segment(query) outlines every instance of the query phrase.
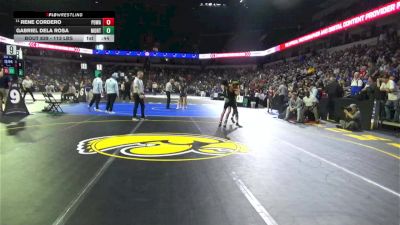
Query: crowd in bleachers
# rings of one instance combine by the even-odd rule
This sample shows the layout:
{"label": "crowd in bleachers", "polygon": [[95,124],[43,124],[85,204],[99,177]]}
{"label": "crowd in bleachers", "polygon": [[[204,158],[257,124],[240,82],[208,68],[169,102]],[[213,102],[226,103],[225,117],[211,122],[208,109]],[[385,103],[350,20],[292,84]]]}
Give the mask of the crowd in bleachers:
{"label": "crowd in bleachers", "polygon": [[[286,107],[293,92],[302,100],[308,91],[312,96],[318,100],[327,96],[331,82],[336,82],[341,89],[335,95],[339,97],[352,96],[359,99],[376,98],[384,102],[387,98],[400,95],[399,88],[400,53],[399,36],[380,36],[377,45],[371,46],[357,45],[344,50],[331,52],[324,50],[301,56],[291,60],[250,68],[216,68],[212,69],[188,68],[160,68],[152,65],[145,72],[145,86],[148,92],[161,93],[169,79],[174,78],[177,83],[185,82],[188,89],[188,94],[197,95],[204,93],[208,95],[221,92],[220,85],[223,80],[235,80],[241,82],[241,95],[257,97],[262,100],[267,99]],[[36,91],[61,91],[65,93],[79,90],[84,87],[90,90],[90,83],[94,74],[93,70],[81,71],[79,63],[57,62],[44,60],[40,61],[32,61],[26,60],[26,74],[30,75],[35,84]],[[120,75],[119,81],[120,85],[125,86],[132,80],[135,73],[142,68],[125,65],[115,65],[105,66],[102,72],[104,78],[116,72]],[[387,81],[395,86],[393,92],[389,93],[380,86]],[[396,101],[390,103],[390,107],[397,112],[398,118],[399,104],[398,96]],[[391,116],[387,118],[397,121],[400,119]]]}

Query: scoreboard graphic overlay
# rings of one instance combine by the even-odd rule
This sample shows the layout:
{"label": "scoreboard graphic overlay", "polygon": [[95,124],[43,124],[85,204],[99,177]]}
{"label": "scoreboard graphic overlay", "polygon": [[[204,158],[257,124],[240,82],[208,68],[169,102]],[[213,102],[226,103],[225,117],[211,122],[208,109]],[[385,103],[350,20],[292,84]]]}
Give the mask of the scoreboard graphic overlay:
{"label": "scoreboard graphic overlay", "polygon": [[17,42],[27,41],[34,42],[114,42],[115,17],[115,13],[110,11],[95,11],[65,12],[43,12],[21,11],[16,11],[14,14],[14,40]]}

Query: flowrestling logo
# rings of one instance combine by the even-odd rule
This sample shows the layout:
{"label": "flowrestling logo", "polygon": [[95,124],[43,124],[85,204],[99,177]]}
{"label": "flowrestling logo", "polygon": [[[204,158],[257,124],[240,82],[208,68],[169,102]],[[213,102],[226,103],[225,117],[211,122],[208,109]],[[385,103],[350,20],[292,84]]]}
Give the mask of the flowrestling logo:
{"label": "flowrestling logo", "polygon": [[239,143],[221,138],[203,135],[187,134],[161,133],[143,133],[141,134],[133,134],[110,136],[92,138],[79,142],[77,149],[79,153],[87,155],[100,154],[112,157],[124,159],[150,161],[185,161],[202,160],[223,157],[234,154],[248,152],[247,147]]}

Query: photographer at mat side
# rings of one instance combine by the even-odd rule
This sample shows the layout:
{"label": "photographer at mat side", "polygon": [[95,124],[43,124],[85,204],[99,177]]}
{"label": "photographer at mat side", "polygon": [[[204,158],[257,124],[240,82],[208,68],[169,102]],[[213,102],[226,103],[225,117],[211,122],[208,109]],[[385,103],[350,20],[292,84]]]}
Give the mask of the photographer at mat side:
{"label": "photographer at mat side", "polygon": [[339,121],[340,125],[338,125],[335,127],[353,131],[357,131],[361,130],[361,113],[357,105],[355,104],[350,104],[348,107],[344,108],[343,113],[344,111],[345,116],[345,120],[341,120]]}

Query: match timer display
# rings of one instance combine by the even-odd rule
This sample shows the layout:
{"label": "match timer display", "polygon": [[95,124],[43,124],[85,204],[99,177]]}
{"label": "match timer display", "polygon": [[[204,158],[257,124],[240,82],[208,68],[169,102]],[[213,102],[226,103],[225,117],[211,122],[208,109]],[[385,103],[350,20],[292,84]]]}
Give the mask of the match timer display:
{"label": "match timer display", "polygon": [[16,11],[14,14],[14,40],[17,42],[25,41],[32,42],[114,42],[115,24],[115,13],[108,11],[97,12],[93,11],[69,12],[43,12],[21,11]]}

